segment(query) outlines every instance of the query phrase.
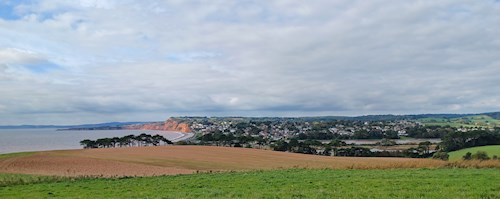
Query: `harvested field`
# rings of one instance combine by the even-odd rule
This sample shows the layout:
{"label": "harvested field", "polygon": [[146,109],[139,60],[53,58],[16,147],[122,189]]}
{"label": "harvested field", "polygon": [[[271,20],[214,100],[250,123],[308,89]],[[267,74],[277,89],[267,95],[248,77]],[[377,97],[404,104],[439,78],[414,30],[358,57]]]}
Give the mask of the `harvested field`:
{"label": "harvested field", "polygon": [[[162,146],[160,147],[142,147],[72,150],[40,152],[25,156],[0,159],[0,173],[18,173],[48,175],[75,176],[141,176],[183,174],[199,172],[268,169],[293,168],[321,168],[344,169],[374,169],[397,168],[428,168],[443,167],[450,164],[444,161],[428,159],[388,158],[333,157],[320,156],[252,149],[205,146]],[[500,162],[488,164],[488,167],[500,166]]]}
{"label": "harvested field", "polygon": [[106,160],[80,157],[60,156],[47,153],[42,153],[28,157],[14,158],[0,161],[0,172],[9,173],[39,174],[44,175],[77,176],[135,176],[156,175],[185,174],[192,173],[192,170],[171,168],[148,165]]}

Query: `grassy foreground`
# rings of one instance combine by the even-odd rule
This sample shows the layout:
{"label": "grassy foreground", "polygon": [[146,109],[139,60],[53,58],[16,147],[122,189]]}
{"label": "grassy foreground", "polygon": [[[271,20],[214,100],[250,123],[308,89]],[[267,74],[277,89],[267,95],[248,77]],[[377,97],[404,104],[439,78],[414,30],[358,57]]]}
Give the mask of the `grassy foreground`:
{"label": "grassy foreground", "polygon": [[468,152],[472,152],[470,153],[474,154],[478,151],[483,151],[487,152],[488,156],[491,158],[495,155],[499,157],[500,157],[500,145],[492,145],[490,146],[484,146],[468,148],[456,151],[454,151],[449,153],[450,156],[449,157],[450,160],[459,160]]}
{"label": "grassy foreground", "polygon": [[76,180],[82,179],[82,177],[78,178],[74,178],[57,176],[48,176],[36,175],[20,174],[0,173],[0,191],[2,186],[3,187],[15,185],[30,184],[40,183],[57,182],[67,181],[71,179]]}
{"label": "grassy foreground", "polygon": [[0,198],[50,198],[54,197],[65,198],[435,198],[500,198],[500,169],[406,169],[384,170],[341,170],[319,169],[290,169],[285,170],[220,173],[210,173],[172,176],[102,179],[73,179],[36,182],[31,183],[7,185],[0,188]]}

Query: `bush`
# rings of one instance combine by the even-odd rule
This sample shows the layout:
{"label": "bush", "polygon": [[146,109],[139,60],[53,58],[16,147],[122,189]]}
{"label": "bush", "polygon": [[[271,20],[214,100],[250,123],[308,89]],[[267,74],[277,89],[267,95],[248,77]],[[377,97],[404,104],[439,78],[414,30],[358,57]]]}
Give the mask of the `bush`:
{"label": "bush", "polygon": [[376,145],[385,146],[392,146],[396,145],[396,142],[392,140],[384,138],[385,139],[380,140],[382,141],[376,143]]}
{"label": "bush", "polygon": [[464,161],[465,160],[471,160],[472,158],[472,154],[469,152],[468,152],[462,157]]}
{"label": "bush", "polygon": [[178,145],[189,145],[189,143],[185,141],[179,141],[174,144]]}
{"label": "bush", "polygon": [[434,152],[433,159],[435,159],[448,160],[449,158],[449,154],[445,152],[436,152],[435,154]]}
{"label": "bush", "polygon": [[490,159],[485,151],[477,151],[476,153],[472,155],[472,159],[481,160],[488,160]]}
{"label": "bush", "polygon": [[234,147],[242,148],[241,147],[243,146],[239,143],[237,143],[233,145],[235,146]]}

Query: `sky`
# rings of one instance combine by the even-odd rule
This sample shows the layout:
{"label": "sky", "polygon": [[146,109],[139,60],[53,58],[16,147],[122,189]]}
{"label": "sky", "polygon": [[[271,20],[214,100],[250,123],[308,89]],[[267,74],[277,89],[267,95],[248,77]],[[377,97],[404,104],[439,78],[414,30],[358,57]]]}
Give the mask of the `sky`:
{"label": "sky", "polygon": [[172,116],[300,116],[444,113],[476,113],[500,111],[500,2],[495,0],[419,0],[411,1],[389,0],[320,0],[308,1],[274,0],[259,1],[245,0],[238,1],[222,0],[199,1],[191,0],[140,1],[124,0],[0,0],[0,125],[37,124],[74,124],[116,121],[160,121]]}

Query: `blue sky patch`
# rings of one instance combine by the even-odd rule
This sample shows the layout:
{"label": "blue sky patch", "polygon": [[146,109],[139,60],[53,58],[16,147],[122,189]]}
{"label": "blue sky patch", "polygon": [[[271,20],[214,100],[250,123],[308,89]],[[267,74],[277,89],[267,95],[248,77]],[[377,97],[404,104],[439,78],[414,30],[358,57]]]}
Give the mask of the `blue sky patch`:
{"label": "blue sky patch", "polygon": [[23,64],[22,67],[34,73],[40,74],[41,73],[45,73],[62,68],[60,66],[54,63],[47,61],[43,61],[41,62],[31,63],[27,64]]}
{"label": "blue sky patch", "polygon": [[0,18],[2,18],[8,20],[15,20],[20,18],[20,16],[15,13],[15,9],[16,5],[11,1],[4,1],[0,0]]}
{"label": "blue sky patch", "polygon": [[[0,0],[0,18],[7,20],[17,20],[22,18],[28,14],[34,13],[32,11],[26,10],[21,11],[17,10],[19,5],[20,6],[34,4],[33,0],[20,0],[16,1],[12,0]],[[68,11],[63,7],[56,9],[49,12],[45,12],[35,13],[41,21],[52,18],[56,15],[63,12]]]}

